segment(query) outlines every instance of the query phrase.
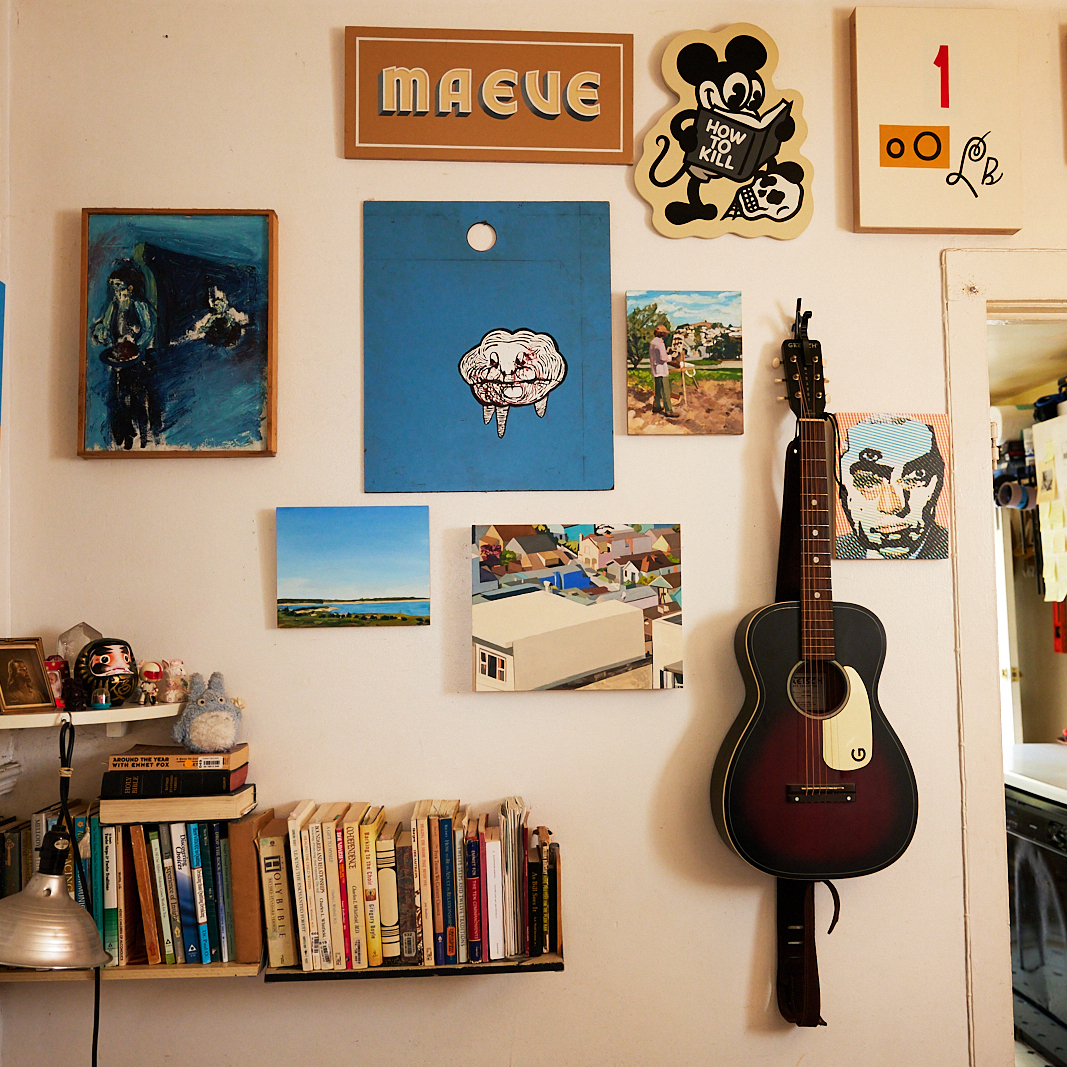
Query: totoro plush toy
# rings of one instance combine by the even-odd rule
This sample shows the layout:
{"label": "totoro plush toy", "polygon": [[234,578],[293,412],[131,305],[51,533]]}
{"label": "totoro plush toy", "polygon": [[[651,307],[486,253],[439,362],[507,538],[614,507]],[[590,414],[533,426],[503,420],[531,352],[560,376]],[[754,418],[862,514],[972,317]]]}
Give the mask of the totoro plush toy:
{"label": "totoro plush toy", "polygon": [[198,673],[191,676],[187,705],[173,728],[173,738],[189,751],[201,753],[219,752],[231,749],[236,742],[243,702],[236,698],[232,700],[226,696],[223,674],[214,672],[206,686],[202,675]]}

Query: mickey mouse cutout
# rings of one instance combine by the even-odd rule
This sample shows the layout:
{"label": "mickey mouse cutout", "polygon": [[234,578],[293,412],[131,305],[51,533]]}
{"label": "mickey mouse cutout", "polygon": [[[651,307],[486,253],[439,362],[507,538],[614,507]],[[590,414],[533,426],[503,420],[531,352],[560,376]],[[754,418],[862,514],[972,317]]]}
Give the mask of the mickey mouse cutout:
{"label": "mickey mouse cutout", "polygon": [[663,114],[645,137],[644,150],[635,172],[636,189],[653,206],[652,221],[658,231],[668,237],[715,237],[728,232],[746,237],[769,236],[784,239],[796,238],[808,225],[813,209],[811,193],[812,164],[798,152],[808,132],[802,115],[803,99],[795,90],[778,91],[771,81],[778,59],[777,47],[765,32],[751,24],[735,24],[714,34],[691,30],[670,42],[661,61],[664,78],[680,99],[678,105]]}

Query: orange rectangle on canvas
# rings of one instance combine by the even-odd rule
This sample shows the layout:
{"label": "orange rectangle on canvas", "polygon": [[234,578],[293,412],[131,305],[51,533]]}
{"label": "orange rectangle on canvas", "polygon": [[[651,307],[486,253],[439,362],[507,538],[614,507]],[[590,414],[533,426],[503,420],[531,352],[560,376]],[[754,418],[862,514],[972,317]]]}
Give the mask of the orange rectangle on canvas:
{"label": "orange rectangle on canvas", "polygon": [[880,152],[880,167],[949,169],[950,127],[944,126],[879,125]]}
{"label": "orange rectangle on canvas", "polygon": [[345,157],[352,158],[479,160],[629,164],[633,161],[632,106],[633,35],[346,27]]}

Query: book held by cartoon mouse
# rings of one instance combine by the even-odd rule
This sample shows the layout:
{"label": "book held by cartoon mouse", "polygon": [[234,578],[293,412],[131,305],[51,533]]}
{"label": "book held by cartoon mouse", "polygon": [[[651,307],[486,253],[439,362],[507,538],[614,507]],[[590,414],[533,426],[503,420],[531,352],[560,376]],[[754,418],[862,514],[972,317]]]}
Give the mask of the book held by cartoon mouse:
{"label": "book held by cartoon mouse", "polygon": [[782,143],[775,132],[781,121],[788,117],[792,107],[792,101],[784,99],[762,116],[728,112],[715,108],[699,108],[695,121],[697,136],[696,146],[686,157],[691,172],[698,177],[726,177],[739,183],[748,181],[764,163],[775,157]]}

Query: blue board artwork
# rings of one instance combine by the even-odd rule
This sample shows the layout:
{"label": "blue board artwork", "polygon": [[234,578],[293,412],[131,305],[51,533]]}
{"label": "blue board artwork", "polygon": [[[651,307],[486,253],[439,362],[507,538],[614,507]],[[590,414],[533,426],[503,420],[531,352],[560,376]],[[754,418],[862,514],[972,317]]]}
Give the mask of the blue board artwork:
{"label": "blue board artwork", "polygon": [[123,213],[85,211],[83,430],[80,455],[121,454],[273,454],[273,343],[270,300],[274,212],[220,213]]}
{"label": "blue board artwork", "polygon": [[[364,411],[365,491],[374,492],[525,490],[604,490],[613,488],[609,206],[599,202],[367,202],[364,206]],[[469,229],[484,222],[495,230],[496,242],[484,252],[467,243]]]}

